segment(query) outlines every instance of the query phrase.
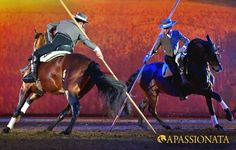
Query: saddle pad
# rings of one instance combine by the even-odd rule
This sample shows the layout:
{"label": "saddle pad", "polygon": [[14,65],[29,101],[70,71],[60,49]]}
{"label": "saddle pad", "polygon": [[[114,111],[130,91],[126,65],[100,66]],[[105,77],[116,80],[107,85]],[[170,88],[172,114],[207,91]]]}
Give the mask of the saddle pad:
{"label": "saddle pad", "polygon": [[166,63],[165,62],[162,68],[162,74],[163,78],[164,78],[168,77],[173,76],[173,75],[171,71]]}
{"label": "saddle pad", "polygon": [[67,51],[55,51],[51,52],[40,57],[40,62],[48,62],[53,59],[57,57],[66,55],[67,54],[71,54],[71,52]]}

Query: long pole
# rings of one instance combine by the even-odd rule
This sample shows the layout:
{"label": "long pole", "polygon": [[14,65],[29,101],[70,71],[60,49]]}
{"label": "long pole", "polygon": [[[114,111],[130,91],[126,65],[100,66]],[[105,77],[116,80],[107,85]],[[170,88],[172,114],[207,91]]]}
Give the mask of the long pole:
{"label": "long pole", "polygon": [[[112,130],[115,124],[122,112],[127,102],[127,97],[124,102],[123,103],[123,104],[118,112],[118,113],[113,122],[110,128],[110,132]],[[145,68],[146,64],[146,62],[145,62],[139,72],[135,80],[132,85],[131,90],[130,88],[129,94],[131,93],[134,87],[134,86],[138,80],[142,73],[144,68]],[[180,1],[181,0],[176,0],[175,4],[170,13],[168,17],[170,19],[174,13]],[[161,29],[161,31],[158,36],[158,37],[155,42],[152,48],[152,49],[147,53],[152,54],[153,51],[156,44],[160,39],[159,38],[162,33],[163,35],[163,31],[165,30]]]}
{"label": "long pole", "polygon": [[[139,109],[133,100],[127,92],[125,91],[126,94],[128,98],[135,108],[145,121],[154,133],[156,134],[156,132],[152,126],[147,119]],[[62,0],[60,0],[60,2],[64,8],[71,18],[75,23],[84,35],[88,38],[88,37],[84,31],[74,18],[74,17],[67,7]],[[118,80],[118,79],[113,72],[104,59],[101,59],[104,64],[109,71],[116,80]]]}
{"label": "long pole", "polygon": [[[128,99],[126,98],[121,107],[119,111],[118,112],[118,113],[115,118],[110,128],[110,130],[111,132],[115,124],[122,112],[126,104]],[[133,89],[135,84],[141,75],[141,72],[142,74],[144,67],[145,69],[145,65],[143,65],[143,66],[140,70],[135,80],[130,89],[129,94],[131,94],[131,92]]]}

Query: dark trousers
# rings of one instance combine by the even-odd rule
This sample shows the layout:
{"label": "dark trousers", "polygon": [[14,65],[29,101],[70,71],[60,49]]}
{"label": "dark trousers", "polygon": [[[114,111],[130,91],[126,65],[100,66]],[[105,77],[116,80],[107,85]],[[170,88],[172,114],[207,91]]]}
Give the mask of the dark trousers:
{"label": "dark trousers", "polygon": [[174,83],[180,84],[180,75],[178,67],[175,61],[175,57],[170,57],[172,56],[165,55],[164,60],[165,58],[165,61],[169,67],[174,76],[174,78],[175,80],[173,81],[177,81]]}
{"label": "dark trousers", "polygon": [[165,61],[169,67],[172,73],[175,75],[179,74],[178,66],[177,65],[175,61],[175,57],[170,57],[172,56],[165,55],[164,60],[165,58]]}
{"label": "dark trousers", "polygon": [[69,36],[66,35],[61,33],[57,33],[55,37],[52,42],[53,43],[49,43],[44,45],[36,50],[33,54],[33,56],[36,56],[38,58],[46,54],[56,50],[59,46],[64,45],[71,45],[71,48],[73,43]]}

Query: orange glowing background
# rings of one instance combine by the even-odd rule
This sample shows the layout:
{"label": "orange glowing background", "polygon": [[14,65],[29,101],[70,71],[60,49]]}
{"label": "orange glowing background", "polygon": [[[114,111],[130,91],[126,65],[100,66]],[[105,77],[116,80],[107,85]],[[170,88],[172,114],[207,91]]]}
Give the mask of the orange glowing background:
{"label": "orange glowing background", "polygon": [[[80,0],[65,0],[66,4],[73,13],[79,11],[83,12],[89,16],[89,23],[86,29],[88,35],[102,50],[106,60],[117,76],[124,81],[142,65],[142,60],[145,55],[151,48],[156,38],[160,31],[158,27],[161,20],[167,17],[175,1],[171,0],[166,1],[158,0]],[[4,115],[11,114],[15,109],[18,99],[18,93],[21,83],[21,75],[18,70],[27,64],[27,58],[31,55],[33,43],[34,29],[45,33],[46,25],[51,22],[56,22],[60,20],[69,18],[65,11],[58,0],[26,0],[22,1],[10,0],[0,0],[0,84],[0,115]],[[205,38],[205,34],[210,34],[213,40],[225,50],[221,60],[225,70],[219,74],[215,74],[216,82],[215,90],[218,91],[232,109],[234,109],[236,104],[236,74],[234,70],[236,62],[235,46],[236,40],[236,2],[231,0],[223,1],[182,0],[175,13],[171,19],[177,20],[177,24],[174,28],[179,29],[188,37],[192,39],[196,37]],[[169,116],[208,116],[207,106],[203,97],[197,96],[190,96],[189,101],[181,102],[176,98],[164,95],[161,95],[158,105],[157,111],[162,115]],[[35,102],[29,110],[27,114],[57,114],[63,109],[66,104],[66,99],[62,96],[56,96],[48,94]],[[98,98],[97,89],[94,87],[81,101],[82,108],[81,115],[106,115],[106,108],[102,98]],[[89,49],[85,47],[80,43],[77,47],[76,52],[84,54],[97,61],[102,64]],[[142,91],[137,86],[132,94],[136,96],[136,103],[138,103],[142,97]],[[158,56],[153,56],[152,61],[162,61],[163,53],[159,52]],[[219,105],[215,103],[216,111],[218,115],[222,114]],[[102,67],[104,71],[108,71],[103,67]]]}

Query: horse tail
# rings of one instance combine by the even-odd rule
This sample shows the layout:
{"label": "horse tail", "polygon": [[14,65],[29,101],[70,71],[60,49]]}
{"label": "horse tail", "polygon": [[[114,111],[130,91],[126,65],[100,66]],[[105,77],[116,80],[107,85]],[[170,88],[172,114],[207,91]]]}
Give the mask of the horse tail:
{"label": "horse tail", "polygon": [[109,110],[109,114],[113,116],[115,116],[118,112],[126,96],[126,92],[127,88],[125,84],[110,77],[106,75],[100,70],[99,66],[96,62],[92,61],[89,65],[87,70],[86,72],[92,79],[96,85],[99,91],[104,97],[107,103]]}
{"label": "horse tail", "polygon": [[[138,73],[139,75],[139,69],[138,71],[132,74],[126,82],[127,90],[128,94],[129,93],[131,89],[133,84],[134,84],[135,79],[136,80]],[[131,115],[132,111],[132,109],[130,101],[127,101],[126,105],[124,107],[122,115],[127,116]]]}
{"label": "horse tail", "polygon": [[136,72],[132,74],[126,82],[127,90],[127,92],[130,92],[131,88],[134,83],[134,82],[136,79],[138,75],[140,70],[137,70]]}

